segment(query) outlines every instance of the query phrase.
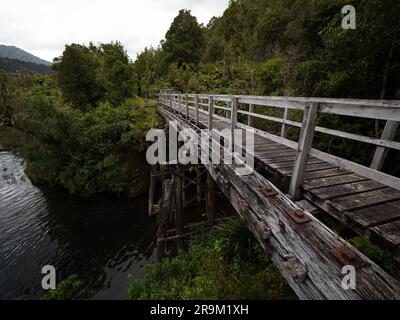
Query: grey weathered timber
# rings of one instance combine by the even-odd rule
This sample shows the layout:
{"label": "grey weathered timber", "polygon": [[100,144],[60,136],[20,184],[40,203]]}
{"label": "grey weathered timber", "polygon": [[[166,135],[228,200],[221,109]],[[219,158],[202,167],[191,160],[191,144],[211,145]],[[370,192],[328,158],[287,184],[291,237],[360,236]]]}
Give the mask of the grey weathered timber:
{"label": "grey weathered timber", "polygon": [[[249,104],[249,114],[255,113],[253,112],[255,112],[255,108],[253,104]],[[248,117],[248,126],[252,127],[253,125],[253,117],[250,115]]]}
{"label": "grey weathered timber", "polygon": [[[183,235],[184,231],[183,212],[182,181],[182,179],[178,173],[174,176],[175,198],[175,219],[176,235],[179,236]],[[179,251],[183,251],[184,249],[184,245],[183,241],[180,237],[177,241]]]}
{"label": "grey weathered timber", "polygon": [[195,96],[195,123],[197,127],[199,123],[199,97],[197,96]]}
{"label": "grey weathered timber", "polygon": [[[174,183],[172,179],[164,179],[162,182],[162,193],[161,208],[160,212],[157,216],[157,222],[158,226],[157,233],[157,239],[161,239],[165,237],[168,227],[169,217],[172,207],[173,193],[173,189]],[[157,242],[157,260],[160,261],[162,260],[165,254],[165,242]]]}
{"label": "grey weathered timber", "polygon": [[309,153],[310,155],[318,158],[328,162],[346,170],[348,170],[380,183],[398,190],[400,190],[400,179],[396,177],[390,175],[367,167],[345,159],[323,152],[312,148]]}
{"label": "grey weathered timber", "polygon": [[[381,170],[385,161],[387,154],[389,150],[383,147],[377,147],[374,157],[371,164],[371,168],[377,170]],[[393,140],[395,137],[397,130],[399,126],[399,122],[393,121],[387,121],[381,137],[381,139],[386,140]]]}
{"label": "grey weathered timber", "polygon": [[186,118],[188,121],[189,117],[189,98],[187,94],[186,96]]}
{"label": "grey weathered timber", "polygon": [[281,130],[281,137],[283,138],[287,138],[288,127],[286,123],[288,119],[289,108],[285,108],[284,111],[283,120],[285,121],[282,123]]}
{"label": "grey weathered timber", "polygon": [[298,145],[297,155],[293,171],[289,189],[289,194],[293,200],[299,200],[300,194],[301,192],[300,187],[302,184],[304,179],[304,175],[314,135],[314,132],[316,124],[316,120],[318,112],[319,104],[313,103],[308,105],[307,105],[304,111],[303,124],[301,131],[299,140]]}
{"label": "grey weathered timber", "polygon": [[231,104],[231,128],[230,126],[231,133],[230,150],[234,151],[235,139],[235,132],[237,120],[238,102],[238,98],[236,97],[232,97]]}
{"label": "grey weathered timber", "polygon": [[149,188],[148,207],[148,215],[150,216],[154,215],[153,214],[154,199],[155,193],[156,182],[156,178],[153,174],[154,170],[152,167],[152,171],[150,175],[150,184]]}
{"label": "grey weathered timber", "polygon": [[213,120],[214,108],[214,104],[213,97],[211,96],[209,97],[208,112],[208,129],[211,131],[213,128]]}
{"label": "grey weathered timber", "polygon": [[215,183],[212,177],[208,172],[207,174],[207,179],[206,200],[206,214],[208,222],[209,223],[207,224],[211,226],[215,224],[215,191],[216,193]]}
{"label": "grey weathered timber", "polygon": [[[275,264],[292,288],[301,299],[400,299],[400,284],[364,255],[347,244],[366,264],[357,270],[357,285],[356,290],[344,290],[341,285],[343,274],[341,273],[342,265],[330,252],[334,248],[345,245],[345,241],[308,213],[303,213],[310,217],[310,221],[304,224],[297,224],[288,214],[293,210],[300,210],[298,206],[289,199],[278,189],[256,172],[248,176],[238,176],[232,166],[223,164],[224,165],[205,165],[208,171],[222,191],[226,196],[265,250],[270,253]],[[177,120],[181,128],[191,127],[197,129],[193,124],[180,120],[179,116],[161,107],[160,112],[169,120]],[[274,190],[276,194],[270,197],[261,192],[265,188]]]}

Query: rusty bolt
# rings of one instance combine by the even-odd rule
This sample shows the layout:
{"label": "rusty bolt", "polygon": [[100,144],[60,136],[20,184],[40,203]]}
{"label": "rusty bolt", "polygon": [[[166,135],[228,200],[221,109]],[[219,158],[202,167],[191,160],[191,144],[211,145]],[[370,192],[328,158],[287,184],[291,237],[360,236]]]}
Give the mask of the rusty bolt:
{"label": "rusty bolt", "polygon": [[267,224],[264,222],[259,222],[256,227],[256,230],[261,239],[264,240],[268,239],[271,235],[271,231]]}
{"label": "rusty bolt", "polygon": [[260,193],[261,192],[262,192],[264,196],[269,197],[275,196],[279,193],[276,190],[269,186],[265,185],[263,186],[259,186]]}
{"label": "rusty bolt", "polygon": [[297,217],[301,218],[304,217],[304,212],[300,210],[296,210],[294,213]]}

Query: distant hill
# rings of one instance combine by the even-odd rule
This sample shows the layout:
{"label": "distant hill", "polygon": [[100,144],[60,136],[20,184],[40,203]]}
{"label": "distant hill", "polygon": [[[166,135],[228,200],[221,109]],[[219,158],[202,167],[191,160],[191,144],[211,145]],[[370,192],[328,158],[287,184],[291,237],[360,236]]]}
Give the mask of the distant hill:
{"label": "distant hill", "polygon": [[45,60],[39,58],[21,49],[14,46],[0,45],[0,58],[3,58],[14,59],[30,63],[40,64],[43,65],[50,66],[53,64],[52,63]]}
{"label": "distant hill", "polygon": [[50,65],[39,64],[35,63],[27,62],[15,59],[3,58],[0,57],[0,70],[1,70],[7,73],[43,73],[47,74],[55,72],[52,70]]}

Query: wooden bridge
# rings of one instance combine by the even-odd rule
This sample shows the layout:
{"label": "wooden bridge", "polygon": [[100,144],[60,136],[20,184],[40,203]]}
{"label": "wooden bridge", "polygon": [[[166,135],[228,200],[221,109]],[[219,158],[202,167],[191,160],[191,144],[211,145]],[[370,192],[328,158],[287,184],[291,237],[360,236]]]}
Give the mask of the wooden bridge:
{"label": "wooden bridge", "polygon": [[[390,149],[400,150],[400,142],[393,141],[400,121],[400,101],[388,101],[308,98],[178,94],[162,91],[159,96],[159,112],[169,121],[177,121],[179,128],[191,128],[197,131],[204,129],[241,129],[254,131],[254,151],[246,151],[245,147],[241,152],[252,152],[258,169],[249,176],[235,175],[235,165],[224,163],[220,165],[205,164],[208,172],[242,218],[248,225],[288,282],[301,299],[400,299],[400,284],[369,259],[347,243],[314,216],[322,212],[330,215],[357,233],[389,248],[400,261],[400,179],[380,171]],[[320,133],[377,146],[370,168],[313,148],[314,133]],[[319,119],[327,115],[333,115],[387,121],[381,139],[318,126]],[[342,269],[343,265],[353,265],[357,272],[357,285],[355,290],[345,290],[342,285]],[[288,190],[281,190],[265,178],[264,170],[288,183]],[[261,129],[263,122],[278,124],[279,135]],[[232,151],[236,140],[233,133],[226,148]],[[295,140],[288,138],[288,131],[298,127],[298,135],[294,134]],[[293,120],[293,115],[302,118],[301,122]],[[271,111],[267,116],[263,109]]]}

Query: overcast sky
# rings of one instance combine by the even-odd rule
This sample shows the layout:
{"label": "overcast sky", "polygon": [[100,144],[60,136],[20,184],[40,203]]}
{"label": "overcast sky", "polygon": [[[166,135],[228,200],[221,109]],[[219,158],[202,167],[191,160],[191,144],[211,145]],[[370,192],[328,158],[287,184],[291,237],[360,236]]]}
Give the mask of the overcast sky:
{"label": "overcast sky", "polygon": [[228,4],[229,0],[75,0],[12,0],[1,4],[0,9],[0,44],[14,45],[48,61],[61,54],[66,43],[109,42],[117,39],[123,44],[131,57],[135,59],[136,55],[146,47],[152,46],[156,47],[163,38],[173,19],[177,15],[179,10],[185,8],[190,10],[197,17],[199,22],[206,24],[214,16],[221,16]]}

